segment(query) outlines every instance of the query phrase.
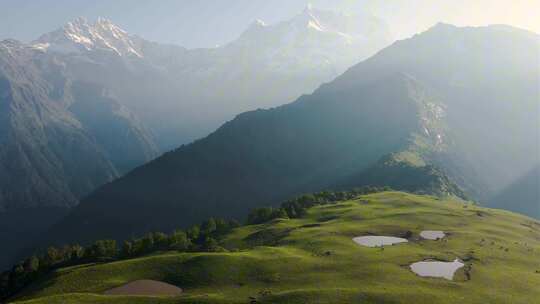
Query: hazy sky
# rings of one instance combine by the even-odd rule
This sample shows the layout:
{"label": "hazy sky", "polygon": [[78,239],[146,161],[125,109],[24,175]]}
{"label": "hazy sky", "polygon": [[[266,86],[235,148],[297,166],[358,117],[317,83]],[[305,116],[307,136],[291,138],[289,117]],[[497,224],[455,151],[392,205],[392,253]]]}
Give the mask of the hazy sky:
{"label": "hazy sky", "polygon": [[108,18],[130,32],[151,40],[178,44],[189,47],[206,47],[225,43],[235,38],[255,19],[261,19],[269,23],[274,23],[291,17],[300,12],[309,2],[315,7],[326,8],[352,13],[366,10],[387,21],[396,38],[403,38],[423,30],[440,21],[460,25],[481,25],[497,23],[508,24],[540,32],[540,0],[298,0],[108,0],[0,0],[0,39],[13,38],[25,41],[33,40],[43,33],[54,29],[79,16],[85,16],[92,20],[100,16]]}

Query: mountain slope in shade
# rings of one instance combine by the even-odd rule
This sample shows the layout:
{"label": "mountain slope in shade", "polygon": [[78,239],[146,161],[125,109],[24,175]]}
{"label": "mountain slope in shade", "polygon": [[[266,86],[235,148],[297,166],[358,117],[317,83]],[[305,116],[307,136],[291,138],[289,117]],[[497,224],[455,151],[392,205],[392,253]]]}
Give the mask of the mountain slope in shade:
{"label": "mountain slope in shade", "polygon": [[[393,189],[398,189],[408,191],[414,193],[420,193],[441,196],[456,196],[462,199],[467,199],[468,195],[458,186],[440,169],[432,165],[427,164],[416,154],[409,152],[402,152],[397,154],[393,154],[383,157],[376,163],[372,166],[348,178],[343,182],[339,183],[336,187],[344,189],[350,189],[359,185],[376,186],[387,186]],[[414,159],[404,159],[403,156],[408,156]]]}
{"label": "mountain slope in shade", "polygon": [[[471,192],[476,192],[476,198],[484,201],[523,175],[538,163],[540,155],[537,144],[540,139],[538,131],[540,99],[540,73],[539,67],[540,35],[503,25],[473,28],[459,28],[445,24],[438,24],[427,32],[395,43],[368,60],[350,69],[336,80],[320,89],[329,92],[340,92],[364,83],[369,83],[397,72],[403,72],[420,81],[435,92],[445,105],[445,120],[453,141],[446,155],[434,155],[433,161],[457,178],[462,179],[461,185]],[[448,165],[449,159],[454,164]]]}
{"label": "mountain slope in shade", "polygon": [[251,207],[264,204],[271,204],[292,195],[326,188],[345,178],[370,166],[383,155],[410,148],[417,137],[422,137],[428,143],[436,144],[436,139],[421,135],[425,125],[418,119],[426,100],[421,85],[404,75],[396,75],[384,81],[357,87],[352,94],[304,96],[294,103],[270,110],[261,110],[242,114],[206,138],[166,154],[158,159],[99,189],[87,198],[63,221],[54,230],[55,240],[78,241],[101,237],[121,238],[151,230],[171,230],[176,225],[189,225],[211,216],[240,217]]}
{"label": "mountain slope in shade", "polygon": [[108,90],[91,83],[75,83],[72,87],[72,93],[76,101],[69,107],[69,111],[73,113],[81,123],[86,130],[93,135],[100,146],[104,149],[106,157],[112,162],[121,174],[125,173],[137,166],[156,157],[158,152],[158,149],[154,142],[154,138],[136,115],[135,115],[125,106],[119,103],[114,96],[109,96]]}
{"label": "mountain slope in shade", "polygon": [[0,269],[4,270],[11,266],[18,261],[25,249],[31,249],[34,245],[42,240],[43,236],[43,232],[48,230],[57,222],[69,213],[69,209],[64,207],[34,207],[17,209],[0,212],[0,239],[3,244],[7,244],[2,249],[2,255],[0,261]]}
{"label": "mountain slope in shade", "polygon": [[[1,209],[53,206],[72,206],[82,196],[128,169],[123,158],[135,154],[138,161],[133,166],[152,159],[157,153],[150,137],[126,108],[121,106],[113,99],[102,96],[101,88],[88,86],[72,79],[62,63],[46,55],[37,58],[35,51],[19,43],[4,40],[0,45],[0,83],[2,94],[2,106],[0,120],[2,127],[2,148],[0,158],[1,173],[0,192],[0,205]],[[122,149],[132,148],[132,153],[126,154]]]}
{"label": "mountain slope in shade", "polygon": [[[104,156],[101,149],[97,146],[93,138],[88,135],[74,115],[64,109],[63,100],[56,99],[54,95],[61,92],[64,83],[54,87],[45,81],[43,76],[31,61],[24,46],[10,42],[3,42],[0,46],[0,85],[2,89],[2,146],[0,158],[1,191],[0,204],[1,209],[37,206],[67,206],[74,205],[79,195],[83,195],[97,186],[117,176],[117,172],[113,166]],[[87,161],[82,163],[83,158]]]}
{"label": "mountain slope in shade", "polygon": [[150,135],[132,113],[112,98],[104,96],[101,88],[85,85],[73,80],[65,69],[65,65],[54,57],[38,53],[33,49],[14,41],[2,41],[0,45],[0,218],[9,218],[2,225],[7,234],[0,234],[0,242],[11,245],[1,255],[0,268],[12,261],[13,255],[23,247],[31,245],[32,241],[64,214],[84,196],[101,185],[112,180],[133,167],[154,158],[157,154],[157,149]]}
{"label": "mountain slope in shade", "polygon": [[534,217],[540,219],[540,166],[538,166],[520,178],[498,194],[490,202],[490,207],[507,209]]}

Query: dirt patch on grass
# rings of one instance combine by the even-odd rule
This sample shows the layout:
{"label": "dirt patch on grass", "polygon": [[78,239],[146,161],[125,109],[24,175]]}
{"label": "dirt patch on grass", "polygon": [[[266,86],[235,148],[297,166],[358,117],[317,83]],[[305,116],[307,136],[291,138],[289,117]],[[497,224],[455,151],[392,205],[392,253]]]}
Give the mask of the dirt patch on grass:
{"label": "dirt patch on grass", "polygon": [[114,288],[106,291],[104,294],[109,295],[116,295],[139,296],[178,296],[182,294],[183,290],[176,286],[166,283],[158,281],[148,280],[137,280],[139,281],[134,281],[119,287]]}

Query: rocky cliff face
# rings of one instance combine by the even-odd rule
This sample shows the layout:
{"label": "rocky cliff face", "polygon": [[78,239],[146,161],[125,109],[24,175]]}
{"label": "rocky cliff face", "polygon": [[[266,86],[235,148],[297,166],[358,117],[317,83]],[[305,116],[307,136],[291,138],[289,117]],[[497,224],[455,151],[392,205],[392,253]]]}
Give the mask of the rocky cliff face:
{"label": "rocky cliff face", "polygon": [[[82,92],[81,87],[89,88],[79,83],[69,75],[63,62],[51,56],[39,52],[15,41],[5,41],[0,44],[0,77],[1,105],[0,122],[1,128],[0,169],[0,208],[5,209],[52,206],[73,206],[83,196],[98,186],[110,181],[129,168],[151,159],[158,154],[151,138],[133,115],[114,100],[105,98],[99,88],[92,87]],[[123,154],[133,155],[136,160],[126,164]],[[132,153],[125,153],[114,146],[132,150]]]}

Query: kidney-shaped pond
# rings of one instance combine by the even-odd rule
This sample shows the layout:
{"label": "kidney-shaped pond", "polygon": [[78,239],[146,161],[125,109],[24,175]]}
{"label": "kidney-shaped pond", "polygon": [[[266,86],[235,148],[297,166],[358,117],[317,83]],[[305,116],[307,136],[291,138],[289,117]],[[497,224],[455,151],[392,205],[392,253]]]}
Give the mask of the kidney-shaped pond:
{"label": "kidney-shaped pond", "polygon": [[466,265],[457,259],[453,262],[429,261],[417,262],[410,265],[411,270],[418,275],[423,277],[427,277],[442,278],[449,280],[453,280],[454,275],[457,270],[465,266]]}

